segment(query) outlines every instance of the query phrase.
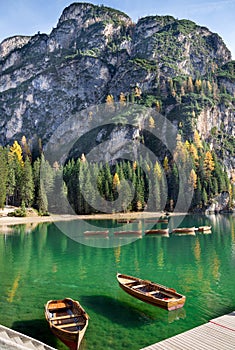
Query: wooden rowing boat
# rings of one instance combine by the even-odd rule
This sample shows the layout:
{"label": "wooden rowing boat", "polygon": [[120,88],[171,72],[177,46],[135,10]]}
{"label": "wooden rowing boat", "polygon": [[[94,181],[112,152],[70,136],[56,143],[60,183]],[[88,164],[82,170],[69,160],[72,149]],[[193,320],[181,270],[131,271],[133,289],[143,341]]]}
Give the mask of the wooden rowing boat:
{"label": "wooden rowing boat", "polygon": [[144,280],[134,277],[118,273],[117,274],[117,279],[121,288],[130,295],[140,300],[170,311],[183,307],[186,299],[186,297],[178,293],[174,289],[146,280]]}
{"label": "wooden rowing boat", "polygon": [[172,230],[172,233],[185,233],[190,232],[188,233],[193,232],[194,232],[198,230],[196,227],[183,227],[185,228],[181,227],[183,228],[176,228]]}
{"label": "wooden rowing boat", "polygon": [[89,317],[78,301],[75,301],[69,298],[66,298],[62,300],[49,300],[45,306],[45,316],[48,323],[54,335],[58,337],[62,342],[72,350],[78,350],[81,342],[86,330],[88,325],[88,321]]}
{"label": "wooden rowing boat", "polygon": [[162,235],[169,236],[169,229],[167,228],[165,229],[150,229],[145,231],[145,234],[148,235]]}
{"label": "wooden rowing boat", "polygon": [[198,229],[199,232],[211,231],[211,226],[200,226]]}
{"label": "wooden rowing boat", "polygon": [[106,236],[110,233],[109,232],[108,230],[104,231],[85,231],[84,234],[86,236]]}
{"label": "wooden rowing boat", "polygon": [[142,235],[142,231],[140,230],[128,230],[126,231],[118,231],[114,232],[114,235],[135,235],[139,236]]}

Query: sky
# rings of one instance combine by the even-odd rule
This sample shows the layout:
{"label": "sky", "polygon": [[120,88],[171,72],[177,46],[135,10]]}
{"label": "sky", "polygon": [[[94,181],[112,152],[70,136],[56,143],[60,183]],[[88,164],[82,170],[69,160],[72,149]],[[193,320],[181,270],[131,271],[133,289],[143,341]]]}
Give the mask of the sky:
{"label": "sky", "polygon": [[[141,0],[88,0],[84,2],[89,2],[98,5],[103,5],[121,10],[131,17],[135,23],[139,18],[150,15],[171,15],[179,19],[188,19],[193,21],[200,25],[204,26],[220,35],[231,52],[234,60],[235,58],[235,0]],[[54,26],[55,28],[59,18],[64,8],[76,1],[70,0],[10,0],[6,1],[0,0],[0,42],[8,37],[16,35],[35,35],[38,31],[49,34]]]}

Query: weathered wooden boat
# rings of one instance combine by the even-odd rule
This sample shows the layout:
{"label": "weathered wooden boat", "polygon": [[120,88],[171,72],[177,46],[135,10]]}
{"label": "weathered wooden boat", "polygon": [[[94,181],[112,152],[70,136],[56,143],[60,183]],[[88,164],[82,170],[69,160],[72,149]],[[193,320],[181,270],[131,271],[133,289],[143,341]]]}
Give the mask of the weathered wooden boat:
{"label": "weathered wooden boat", "polygon": [[129,223],[129,220],[127,219],[117,219],[117,223]]}
{"label": "weathered wooden boat", "polygon": [[169,236],[169,228],[165,228],[167,229],[150,229],[145,231],[145,234],[148,235],[160,235]]}
{"label": "weathered wooden boat", "polygon": [[107,236],[109,233],[109,231],[107,230],[103,231],[85,231],[84,234],[86,236]]}
{"label": "weathered wooden boat", "polygon": [[185,296],[178,293],[173,289],[150,281],[141,279],[123,274],[117,273],[117,279],[121,288],[130,295],[140,300],[167,310],[169,311],[173,310],[178,309],[184,306],[186,298]]}
{"label": "weathered wooden boat", "polygon": [[114,235],[135,235],[140,236],[142,235],[142,231],[140,230],[127,230],[125,231],[118,231],[114,232]]}
{"label": "weathered wooden boat", "polygon": [[172,233],[185,233],[190,232],[188,233],[194,232],[198,230],[196,227],[183,227],[179,228],[176,228],[172,230]]}
{"label": "weathered wooden boat", "polygon": [[49,300],[45,306],[45,316],[48,323],[54,335],[58,337],[62,342],[72,350],[78,350],[85,333],[88,325],[88,321],[89,317],[78,301],[68,298],[61,300]]}
{"label": "weathered wooden boat", "polygon": [[125,224],[134,223],[138,223],[141,221],[137,219],[117,219],[117,223],[127,223]]}
{"label": "weathered wooden boat", "polygon": [[211,231],[211,226],[199,226],[198,231],[200,232]]}

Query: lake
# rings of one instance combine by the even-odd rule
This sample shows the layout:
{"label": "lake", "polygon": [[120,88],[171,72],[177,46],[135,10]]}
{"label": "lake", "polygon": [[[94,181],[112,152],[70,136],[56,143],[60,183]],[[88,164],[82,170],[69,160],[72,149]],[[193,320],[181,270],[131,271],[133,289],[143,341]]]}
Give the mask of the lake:
{"label": "lake", "polygon": [[[130,237],[115,232],[123,230],[137,230],[143,232],[154,225],[143,220],[126,224],[118,223],[114,220],[106,221],[79,221],[22,225],[0,228],[0,323],[44,342],[58,349],[67,349],[50,331],[44,317],[44,305],[48,300],[69,297],[78,300],[90,316],[89,325],[80,349],[85,350],[118,350],[122,349],[137,350],[205,323],[211,319],[235,310],[235,216],[230,214],[202,216],[192,215],[185,216],[180,226],[193,226],[212,225],[212,230],[210,234],[197,233],[193,235],[184,235],[170,234],[169,237],[144,235]],[[117,271],[123,273],[154,281],[175,289],[186,296],[185,308],[169,312],[142,302],[126,294],[118,285],[116,278]],[[109,234],[101,237],[83,234],[88,231],[105,229],[109,230]],[[178,217],[172,217],[169,222],[173,228],[178,222]]]}

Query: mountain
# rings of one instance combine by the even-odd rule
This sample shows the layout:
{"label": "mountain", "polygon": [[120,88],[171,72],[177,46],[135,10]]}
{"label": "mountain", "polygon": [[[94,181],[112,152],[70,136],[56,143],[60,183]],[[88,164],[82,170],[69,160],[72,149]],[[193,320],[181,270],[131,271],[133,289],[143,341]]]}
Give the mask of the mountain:
{"label": "mountain", "polygon": [[[56,131],[61,130],[61,138],[64,132],[59,127],[71,116],[92,105],[106,103],[107,96],[118,102],[123,92],[126,100],[134,101],[149,107],[156,108],[173,123],[186,139],[191,139],[194,129],[198,130],[203,140],[207,141],[220,157],[231,174],[235,168],[234,151],[235,62],[231,60],[231,54],[219,35],[188,20],[178,20],[171,16],[151,16],[142,18],[135,24],[126,14],[111,8],[78,2],[65,8],[56,26],[49,35],[38,33],[32,37],[18,36],[5,39],[0,45],[0,144],[5,145],[21,139],[24,134],[32,145],[40,138],[43,146]],[[88,129],[84,121],[78,120],[84,132]]]}

